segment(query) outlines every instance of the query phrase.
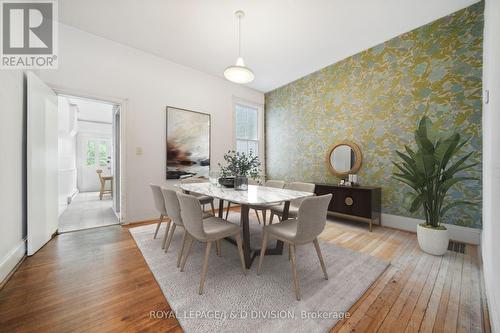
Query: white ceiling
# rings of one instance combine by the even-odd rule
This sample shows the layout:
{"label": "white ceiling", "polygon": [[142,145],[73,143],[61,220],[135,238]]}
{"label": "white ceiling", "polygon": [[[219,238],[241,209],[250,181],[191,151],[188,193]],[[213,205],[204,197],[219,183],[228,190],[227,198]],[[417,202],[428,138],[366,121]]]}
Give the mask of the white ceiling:
{"label": "white ceiling", "polygon": [[59,17],[62,22],[92,33],[157,55],[186,66],[221,77],[224,69],[235,62],[237,54],[236,31],[237,23],[234,12],[240,8],[247,14],[242,23],[243,55],[247,65],[254,71],[257,79],[248,86],[266,92],[288,83],[328,65],[470,5],[479,0],[250,0],[149,0],[145,1],[129,0],[59,0]]}

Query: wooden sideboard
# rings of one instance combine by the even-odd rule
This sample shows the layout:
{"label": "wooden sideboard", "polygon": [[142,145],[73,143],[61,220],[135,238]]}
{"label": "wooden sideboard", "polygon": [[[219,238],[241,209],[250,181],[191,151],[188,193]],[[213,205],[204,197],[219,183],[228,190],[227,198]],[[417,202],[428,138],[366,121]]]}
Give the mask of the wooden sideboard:
{"label": "wooden sideboard", "polygon": [[368,224],[371,232],[373,223],[380,225],[381,217],[381,187],[355,186],[344,186],[329,184],[316,184],[315,191],[316,195],[333,194],[328,210],[330,214],[343,218],[370,223]]}

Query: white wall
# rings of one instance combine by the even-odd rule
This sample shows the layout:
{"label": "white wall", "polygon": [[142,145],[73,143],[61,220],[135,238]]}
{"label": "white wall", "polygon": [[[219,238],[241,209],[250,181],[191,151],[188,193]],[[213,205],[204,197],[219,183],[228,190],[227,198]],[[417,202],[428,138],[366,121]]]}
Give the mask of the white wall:
{"label": "white wall", "polygon": [[24,152],[23,135],[24,105],[23,88],[24,84],[23,73],[17,70],[0,70],[0,150],[2,154],[2,165],[0,175],[1,190],[0,195],[0,283],[25,254],[25,243],[26,229],[24,224],[23,189]]}
{"label": "white wall", "polygon": [[[156,216],[149,183],[165,184],[165,109],[167,105],[208,113],[212,115],[211,161],[213,166],[223,159],[224,152],[233,148],[233,96],[258,104],[264,104],[264,95],[254,90],[228,82],[221,78],[209,75],[123,45],[84,32],[64,25],[60,25],[60,43],[59,69],[40,71],[41,78],[54,87],[76,93],[92,96],[107,96],[126,100],[122,113],[122,123],[125,127],[123,137],[125,142],[124,159],[124,191],[125,209],[124,214],[127,221],[135,221],[152,218]],[[136,155],[136,147],[142,147],[143,155]],[[203,57],[203,49],[200,45],[199,53]]]}
{"label": "white wall", "polygon": [[500,34],[500,0],[486,0],[485,5],[485,19],[483,83],[484,89],[489,91],[489,103],[484,104],[483,113],[483,154],[484,158],[483,163],[483,199],[483,223],[482,244],[483,266],[492,327],[494,332],[500,332],[500,289],[497,285],[500,278],[500,225],[499,221],[500,211],[499,199],[500,195],[500,155],[499,151],[500,135],[498,128],[500,121],[500,45],[498,41]]}
{"label": "white wall", "polygon": [[77,129],[76,114],[76,107],[70,104],[66,97],[58,97],[58,125],[59,129],[58,142],[58,156],[59,178],[59,216],[67,207],[68,197],[71,197],[77,190],[76,148],[76,133]]}

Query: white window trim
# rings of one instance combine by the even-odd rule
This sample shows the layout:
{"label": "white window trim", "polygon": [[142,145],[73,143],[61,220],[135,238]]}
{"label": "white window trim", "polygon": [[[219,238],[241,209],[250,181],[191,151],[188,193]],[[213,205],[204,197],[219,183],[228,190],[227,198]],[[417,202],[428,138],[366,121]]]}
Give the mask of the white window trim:
{"label": "white window trim", "polygon": [[261,170],[263,175],[267,174],[266,173],[265,168],[265,141],[264,118],[264,105],[253,102],[240,98],[233,96],[232,111],[232,123],[233,127],[232,136],[232,149],[236,151],[236,119],[235,115],[236,105],[240,105],[249,107],[257,109],[257,127],[258,125],[257,136],[258,134],[257,140],[246,140],[249,141],[259,141],[258,150],[258,156],[261,163]]}

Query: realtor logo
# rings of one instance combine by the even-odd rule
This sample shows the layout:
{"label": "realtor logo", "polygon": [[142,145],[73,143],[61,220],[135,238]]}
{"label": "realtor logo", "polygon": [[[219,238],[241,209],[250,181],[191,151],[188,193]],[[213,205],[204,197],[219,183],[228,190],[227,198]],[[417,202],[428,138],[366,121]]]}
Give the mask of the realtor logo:
{"label": "realtor logo", "polygon": [[44,69],[51,68],[57,68],[57,5],[56,0],[33,1],[11,0],[0,0],[1,16],[1,57],[0,68]]}

